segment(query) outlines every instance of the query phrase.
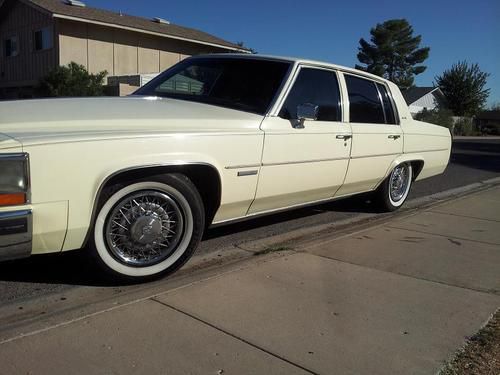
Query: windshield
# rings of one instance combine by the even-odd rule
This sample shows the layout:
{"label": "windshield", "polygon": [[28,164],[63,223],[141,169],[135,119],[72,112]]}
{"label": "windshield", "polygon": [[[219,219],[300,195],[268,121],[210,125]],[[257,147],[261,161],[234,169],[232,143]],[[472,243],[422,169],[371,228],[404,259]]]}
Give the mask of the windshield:
{"label": "windshield", "polygon": [[261,114],[265,114],[282,83],[290,66],[289,62],[243,58],[195,58],[183,61],[165,72],[134,93],[136,95],[159,96],[191,101],[196,101]]}

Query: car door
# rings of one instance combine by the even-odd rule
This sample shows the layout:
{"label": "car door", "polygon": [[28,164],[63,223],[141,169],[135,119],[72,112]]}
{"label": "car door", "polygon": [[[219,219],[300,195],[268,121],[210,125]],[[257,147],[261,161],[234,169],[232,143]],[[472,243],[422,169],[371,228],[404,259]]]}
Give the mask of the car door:
{"label": "car door", "polygon": [[393,160],[399,155],[403,153],[403,133],[399,123],[397,112],[388,88],[382,81],[378,82],[360,76],[344,73],[342,75],[347,91],[349,103],[347,110],[352,131],[352,139],[351,158],[346,178],[343,185],[336,195],[340,196],[373,190],[385,176]]}
{"label": "car door", "polygon": [[[331,198],[342,184],[347,170],[351,145],[351,132],[349,124],[342,121],[341,93],[338,81],[338,73],[333,70],[310,66],[299,66],[281,107],[264,119],[261,128],[265,133],[261,169],[255,199],[249,210],[249,214],[257,213],[325,199]],[[317,114],[311,118],[298,120],[298,106],[317,109]]]}

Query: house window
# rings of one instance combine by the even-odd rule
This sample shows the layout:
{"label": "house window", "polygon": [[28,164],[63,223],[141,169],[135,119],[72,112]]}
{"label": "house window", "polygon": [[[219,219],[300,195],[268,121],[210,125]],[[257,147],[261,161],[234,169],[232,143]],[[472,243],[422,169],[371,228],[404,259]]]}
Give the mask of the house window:
{"label": "house window", "polygon": [[41,51],[49,49],[53,47],[53,42],[52,31],[50,27],[46,27],[46,28],[41,29],[34,32],[34,50],[37,51]]}
{"label": "house window", "polygon": [[17,35],[4,40],[4,44],[5,54],[6,57],[13,57],[18,55],[19,53],[19,43]]}

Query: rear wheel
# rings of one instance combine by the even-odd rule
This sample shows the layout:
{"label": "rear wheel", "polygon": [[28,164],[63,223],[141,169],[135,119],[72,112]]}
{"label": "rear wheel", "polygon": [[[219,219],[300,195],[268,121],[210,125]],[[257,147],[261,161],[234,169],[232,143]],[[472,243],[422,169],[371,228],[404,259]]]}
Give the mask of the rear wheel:
{"label": "rear wheel", "polygon": [[94,228],[94,254],[100,264],[108,273],[125,279],[141,281],[171,273],[180,267],[192,256],[202,237],[204,225],[204,212],[201,198],[196,188],[186,176],[178,174],[171,174],[132,183],[126,186],[112,187],[108,190],[106,199],[99,211]]}
{"label": "rear wheel", "polygon": [[376,193],[379,206],[383,211],[394,211],[401,207],[405,201],[409,193],[413,177],[411,163],[402,163],[395,167],[387,178],[378,189]]}

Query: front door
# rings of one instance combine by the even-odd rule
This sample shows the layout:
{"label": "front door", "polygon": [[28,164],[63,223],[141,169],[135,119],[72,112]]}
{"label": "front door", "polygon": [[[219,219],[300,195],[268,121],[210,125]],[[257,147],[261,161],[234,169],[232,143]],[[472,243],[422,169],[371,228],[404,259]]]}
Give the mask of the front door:
{"label": "front door", "polygon": [[[325,199],[331,198],[343,183],[347,170],[351,145],[351,129],[348,123],[342,122],[341,100],[337,72],[325,69],[306,66],[301,66],[295,76],[295,80],[289,91],[277,116],[267,116],[260,127],[265,133],[262,162],[255,200],[249,209],[249,214],[257,213]],[[304,105],[318,109],[316,120],[298,120],[297,108]]]}

